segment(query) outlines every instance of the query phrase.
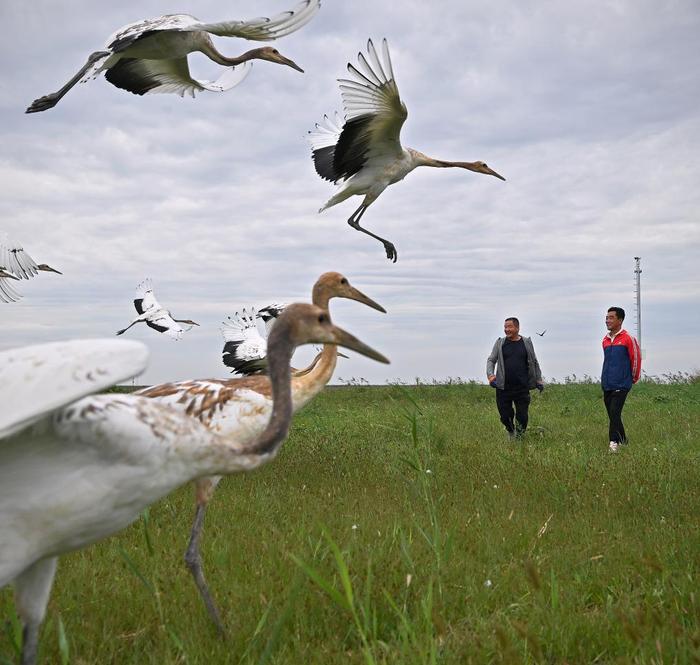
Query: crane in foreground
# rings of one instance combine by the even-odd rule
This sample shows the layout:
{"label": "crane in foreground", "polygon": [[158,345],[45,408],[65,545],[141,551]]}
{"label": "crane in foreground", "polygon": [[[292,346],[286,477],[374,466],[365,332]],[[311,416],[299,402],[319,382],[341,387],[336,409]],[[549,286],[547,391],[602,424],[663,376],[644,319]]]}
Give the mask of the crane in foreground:
{"label": "crane in foreground", "polygon": [[[135,394],[150,397],[178,411],[190,414],[213,432],[232,437],[243,442],[251,441],[261,433],[273,408],[269,379],[264,376],[251,376],[243,378],[223,380],[211,379],[160,384],[139,391]],[[221,478],[220,474],[197,479],[195,486],[195,515],[185,556],[185,562],[192,575],[207,610],[221,635],[225,632],[220,613],[205,579],[200,551],[200,541],[207,507]],[[319,360],[312,368],[297,373],[291,378],[292,407],[295,412],[316,396],[330,380],[335,369],[338,354],[336,345],[325,344]],[[312,303],[327,312],[330,298],[336,297],[355,300],[384,313],[384,308],[351,285],[345,276],[336,272],[327,272],[320,276],[312,289]],[[269,344],[278,325],[279,321],[272,327]]]}
{"label": "crane in foreground", "polygon": [[22,665],[35,664],[40,626],[43,621],[59,555],[91,544],[122,529],[137,519],[143,509],[183,484],[204,475],[233,473],[253,469],[273,459],[287,434],[293,411],[289,363],[295,347],[309,342],[339,344],[385,364],[389,360],[332,323],[326,311],[309,304],[290,304],[270,335],[268,395],[272,401],[271,414],[257,436],[244,442],[231,433],[211,431],[200,420],[141,396],[93,393],[142,372],[146,365],[147,351],[141,343],[112,340],[83,340],[42,345],[0,352],[0,510],[0,587],[14,584],[17,610],[23,625]]}
{"label": "crane in foreground", "polygon": [[[145,322],[147,326],[176,340],[180,340],[186,331],[199,324],[191,320],[180,320],[174,319],[169,311],[162,307],[155,297],[153,291],[151,279],[146,279],[137,286],[136,297],[133,302],[138,315],[127,327],[116,332],[116,335],[121,335],[134,325],[138,323]],[[183,328],[182,323],[186,324],[190,327]]]}
{"label": "crane in foreground", "polygon": [[366,210],[388,186],[401,180],[419,165],[441,168],[461,168],[506,180],[483,162],[459,162],[434,159],[410,148],[402,148],[400,141],[400,132],[407,115],[407,109],[400,97],[393,71],[386,39],[382,43],[382,59],[377,53],[372,41],[368,41],[366,57],[361,51],[358,55],[359,69],[349,62],[347,66],[353,79],[339,79],[341,94],[346,116],[342,128],[337,117],[334,121],[326,117],[309,134],[315,168],[320,177],[341,185],[339,191],[325,203],[319,212],[336,205],[355,195],[361,195],[365,198],[347,221],[351,227],[376,239],[383,244],[388,259],[397,262],[397,252],[393,243],[360,226],[360,221]]}
{"label": "crane in foreground", "polygon": [[[93,52],[83,67],[58,91],[37,99],[26,109],[26,113],[41,112],[54,107],[75,84],[95,78],[103,71],[110,84],[138,95],[150,93],[175,93],[182,96],[205,90],[221,92],[231,89],[246,77],[252,66],[252,60],[258,59],[288,66],[298,71],[304,72],[295,62],[285,57],[272,47],[255,48],[235,57],[227,57],[217,50],[210,36],[235,37],[257,41],[271,41],[295,31],[308,23],[320,7],[320,0],[303,0],[291,10],[270,18],[257,18],[249,20],[230,20],[214,23],[205,23],[188,14],[173,14],[140,21],[122,27],[108,39],[104,50]],[[198,80],[190,74],[187,55],[198,51],[214,62],[228,68],[216,81]]]}

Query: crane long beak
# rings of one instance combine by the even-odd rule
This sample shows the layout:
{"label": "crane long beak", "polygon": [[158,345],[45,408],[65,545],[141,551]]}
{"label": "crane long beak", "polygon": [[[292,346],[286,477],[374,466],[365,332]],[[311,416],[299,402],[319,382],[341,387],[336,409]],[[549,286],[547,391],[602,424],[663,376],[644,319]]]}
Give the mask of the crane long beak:
{"label": "crane long beak", "polygon": [[483,169],[483,173],[491,175],[500,179],[504,181],[506,180],[505,178],[493,170],[487,167]]}
{"label": "crane long beak", "polygon": [[305,71],[300,67],[292,60],[280,55],[277,60],[279,64],[283,64],[288,66],[302,73]]}
{"label": "crane long beak", "polygon": [[360,291],[350,285],[348,293],[345,297],[357,301],[383,313],[386,313],[386,311],[383,307]]}
{"label": "crane long beak", "polygon": [[331,326],[331,333],[332,341],[329,342],[355,351],[378,362],[389,364],[390,362],[385,356],[368,346],[346,331],[336,326]]}
{"label": "crane long beak", "polygon": [[46,264],[42,264],[36,267],[38,268],[38,269],[43,271],[56,273],[57,274],[62,275],[63,273],[50,266]]}

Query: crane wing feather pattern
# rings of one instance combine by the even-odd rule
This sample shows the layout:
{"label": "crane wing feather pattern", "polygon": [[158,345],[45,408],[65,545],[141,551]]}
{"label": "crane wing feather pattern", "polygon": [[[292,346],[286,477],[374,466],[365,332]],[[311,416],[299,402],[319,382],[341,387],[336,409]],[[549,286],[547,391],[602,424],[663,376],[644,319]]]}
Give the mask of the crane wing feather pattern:
{"label": "crane wing feather pattern", "polygon": [[0,352],[0,403],[3,407],[0,413],[0,446],[4,438],[40,419],[44,416],[84,396],[104,389],[139,374],[145,369],[149,352],[141,342],[106,339],[88,339],[73,341],[44,344]]}
{"label": "crane wing feather pattern", "polygon": [[222,360],[225,366],[230,367],[233,374],[252,375],[267,372],[267,340],[258,331],[255,321],[257,314],[254,308],[249,312],[245,309],[227,318],[221,329],[225,342],[222,352]]}
{"label": "crane wing feather pattern", "polygon": [[11,287],[9,280],[13,280],[18,281],[19,279],[13,274],[0,269],[0,301],[5,303],[16,302],[20,300],[22,296]]}
{"label": "crane wing feather pattern", "polygon": [[195,93],[205,90],[216,92],[223,92],[236,86],[244,80],[252,68],[252,63],[248,62],[229,68],[215,81],[202,80],[196,79],[191,75],[186,57],[169,59],[153,60],[130,58],[122,58],[105,72],[105,78],[116,87],[123,89],[138,95],[175,93],[183,97],[187,94],[195,98]]}
{"label": "crane wing feather pattern", "polygon": [[283,12],[271,18],[262,17],[244,21],[227,21],[212,23],[198,23],[196,28],[218,36],[231,37],[238,37],[258,41],[270,41],[294,32],[308,23],[320,7],[320,0],[303,0],[291,10]]}
{"label": "crane wing feather pattern", "polygon": [[0,234],[0,267],[5,269],[22,279],[30,279],[38,274],[38,266],[31,256],[24,250],[23,246],[19,244],[5,233]]}
{"label": "crane wing feather pattern", "polygon": [[134,301],[134,305],[138,314],[143,314],[151,310],[156,310],[163,309],[155,297],[151,279],[146,279],[139,284],[136,289],[137,298]]}

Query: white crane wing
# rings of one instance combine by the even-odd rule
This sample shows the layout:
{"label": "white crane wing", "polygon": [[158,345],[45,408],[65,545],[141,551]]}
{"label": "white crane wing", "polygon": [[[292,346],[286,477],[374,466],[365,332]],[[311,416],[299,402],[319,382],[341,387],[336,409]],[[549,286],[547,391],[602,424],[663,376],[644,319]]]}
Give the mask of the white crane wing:
{"label": "white crane wing", "polygon": [[0,302],[10,303],[11,302],[17,302],[22,296],[12,288],[10,280],[14,281],[18,279],[13,275],[0,270]]}
{"label": "white crane wing", "polygon": [[225,342],[222,352],[222,360],[227,367],[231,367],[234,373],[239,373],[244,375],[258,373],[265,370],[267,366],[267,341],[259,332],[255,324],[256,312],[252,308],[249,314],[245,309],[240,313],[236,312],[233,317],[228,317],[221,329]]}
{"label": "white crane wing", "polygon": [[31,256],[27,253],[21,245],[9,237],[5,232],[0,235],[0,268],[3,268],[14,274],[19,278],[30,279],[38,274],[38,266]]}
{"label": "white crane wing", "polygon": [[152,283],[151,279],[145,279],[136,287],[136,297],[134,300],[134,305],[138,314],[143,314],[151,310],[159,310],[163,308],[154,296]]}
{"label": "white crane wing", "polygon": [[127,48],[140,38],[157,31],[185,31],[200,30],[200,22],[196,17],[185,14],[172,14],[135,22],[122,26],[107,39],[105,48],[113,53],[117,53]]}
{"label": "white crane wing", "polygon": [[249,62],[233,67],[228,67],[216,81],[199,80],[192,77],[188,65],[187,56],[178,58],[158,59],[122,58],[106,71],[105,78],[115,86],[138,95],[151,94],[174,93],[183,97],[187,94],[194,98],[196,92],[207,90],[214,92],[224,92],[239,84],[248,74],[253,64]]}
{"label": "white crane wing", "polygon": [[270,18],[263,17],[242,21],[235,20],[212,23],[198,23],[196,28],[218,36],[235,37],[258,41],[269,41],[282,37],[299,29],[309,22],[320,7],[320,0],[303,0],[292,9]]}
{"label": "white crane wing", "polygon": [[85,396],[102,390],[116,383],[141,373],[147,365],[148,353],[145,345],[135,341],[104,339],[85,339],[29,346],[0,352],[0,439],[7,437],[39,420],[44,416]]}
{"label": "white crane wing", "polygon": [[353,78],[339,80],[346,117],[342,130],[338,134],[337,127],[327,117],[310,134],[314,164],[317,172],[322,178],[335,182],[348,179],[360,171],[370,158],[396,159],[402,156],[403,150],[400,141],[400,131],[407,117],[407,109],[401,100],[394,76],[387,43],[385,38],[382,43],[382,58],[378,55],[372,41],[368,39],[367,56],[362,53],[358,54],[359,69],[349,62],[348,69]]}
{"label": "white crane wing", "polygon": [[171,315],[167,312],[158,313],[154,312],[154,316],[150,317],[146,320],[146,324],[153,329],[170,337],[176,340],[180,340],[184,333],[184,328],[177,322],[173,319]]}
{"label": "white crane wing", "polygon": [[407,117],[407,108],[400,98],[391,63],[387,40],[382,40],[382,59],[378,55],[371,39],[367,46],[367,58],[362,52],[358,53],[359,69],[349,62],[348,69],[354,79],[339,79],[341,94],[346,115],[345,131],[352,121],[356,121],[355,134],[366,135],[372,150],[385,149],[397,155],[401,155],[400,134],[401,128]]}

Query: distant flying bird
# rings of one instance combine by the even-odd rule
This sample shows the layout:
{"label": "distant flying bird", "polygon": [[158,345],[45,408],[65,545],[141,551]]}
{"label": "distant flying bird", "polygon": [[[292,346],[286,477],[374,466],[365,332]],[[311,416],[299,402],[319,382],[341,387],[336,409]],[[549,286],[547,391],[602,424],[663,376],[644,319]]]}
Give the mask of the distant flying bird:
{"label": "distant flying bird", "polygon": [[[290,11],[284,12],[272,18],[257,18],[245,21],[232,20],[215,23],[204,23],[188,14],[174,14],[136,22],[122,27],[108,39],[104,50],[92,53],[80,71],[56,92],[37,99],[27,108],[26,113],[41,112],[53,107],[78,82],[84,82],[105,72],[105,78],[115,86],[139,95],[150,93],[175,93],[182,96],[205,90],[221,92],[231,89],[245,78],[252,66],[251,60],[259,59],[285,65],[302,72],[298,65],[271,47],[254,48],[237,57],[226,57],[216,49],[210,36],[235,37],[258,41],[270,41],[291,33],[308,23],[320,6],[320,0],[303,0]],[[187,55],[199,51],[215,63],[229,67],[216,81],[197,80],[190,75]]]}
{"label": "distant flying bird", "polygon": [[[224,380],[208,379],[160,384],[135,392],[167,405],[174,410],[186,413],[197,418],[211,431],[236,438],[244,443],[259,435],[274,408],[270,392],[270,380],[263,375]],[[198,479],[195,486],[196,510],[185,560],[210,616],[221,634],[225,632],[218,609],[205,579],[199,545],[207,507],[222,476],[212,475]],[[295,412],[316,396],[332,377],[338,356],[337,347],[331,344],[325,344],[320,359],[311,370],[298,372],[291,380],[292,407]],[[327,272],[320,276],[313,287],[312,302],[327,313],[330,298],[336,297],[351,299],[385,313],[384,308],[351,285],[345,276],[336,272]],[[288,307],[272,328],[269,339],[270,346],[282,319],[287,313]],[[272,367],[270,362],[270,375],[272,378]]]}
{"label": "distant flying bird", "polygon": [[350,226],[380,241],[384,246],[388,258],[396,263],[397,254],[394,244],[360,226],[359,222],[366,210],[388,186],[401,180],[418,166],[428,166],[441,168],[458,167],[506,180],[482,162],[454,162],[434,159],[412,149],[401,147],[400,132],[407,115],[407,108],[400,98],[392,67],[386,38],[383,43],[383,62],[379,57],[370,39],[367,46],[368,56],[358,53],[359,70],[349,62],[348,70],[354,79],[339,79],[341,94],[346,115],[342,129],[337,117],[335,122],[324,116],[324,122],[309,133],[315,169],[320,177],[340,185],[340,189],[318,212],[334,206],[354,195],[364,195],[364,200],[347,221]]}
{"label": "distant flying bird", "polygon": [[111,340],[84,340],[27,347],[0,353],[0,509],[0,588],[13,583],[17,610],[23,625],[22,665],[33,665],[36,660],[40,625],[44,618],[59,555],[85,547],[122,529],[138,518],[143,509],[183,484],[203,475],[226,474],[253,469],[273,459],[288,432],[293,410],[288,363],[296,346],[311,342],[340,344],[382,363],[389,360],[333,324],[325,311],[310,304],[290,304],[270,335],[268,393],[274,405],[265,425],[254,437],[243,441],[230,433],[210,431],[197,419],[152,400],[132,395],[91,394],[139,373],[146,367],[147,351],[141,343]]}
{"label": "distant flying bird", "polygon": [[541,332],[536,332],[536,334],[540,336],[544,336],[545,332],[546,334],[547,329],[546,329]]}
{"label": "distant flying bird", "polygon": [[61,274],[61,272],[45,264],[37,264],[34,260],[16,240],[12,238],[6,233],[2,232],[0,235],[0,268],[12,273],[17,277],[21,279],[30,279],[38,275],[40,271]]}
{"label": "distant flying bird", "polygon": [[2,268],[0,268],[0,302],[10,303],[11,302],[17,302],[22,296],[12,288],[8,280],[13,279],[11,280],[19,281],[18,277],[11,273],[6,271]]}
{"label": "distant flying bird", "polygon": [[24,249],[21,244],[9,237],[7,233],[0,232],[0,302],[16,302],[22,296],[14,290],[6,280],[11,279],[30,279],[38,275],[39,271],[63,274],[46,264],[37,264],[34,260]]}
{"label": "distant flying bird", "polygon": [[[244,376],[248,376],[267,373],[267,338],[275,321],[285,306],[277,304],[273,304],[262,308],[257,312],[253,307],[249,312],[244,308],[240,313],[236,311],[232,318],[230,315],[222,325],[221,332],[225,341],[222,353],[222,359],[225,366],[232,368],[232,373]],[[264,322],[266,330],[265,337],[259,333],[256,323],[258,318]]]}
{"label": "distant flying bird", "polygon": [[[155,297],[153,291],[151,279],[146,279],[138,285],[136,291],[137,296],[133,302],[138,315],[126,328],[117,331],[115,335],[121,335],[134,325],[144,321],[149,327],[176,340],[180,340],[185,332],[193,326],[200,326],[196,322],[189,320],[180,320],[174,319],[169,311],[162,307]],[[183,328],[180,323],[188,324],[189,328]]]}

